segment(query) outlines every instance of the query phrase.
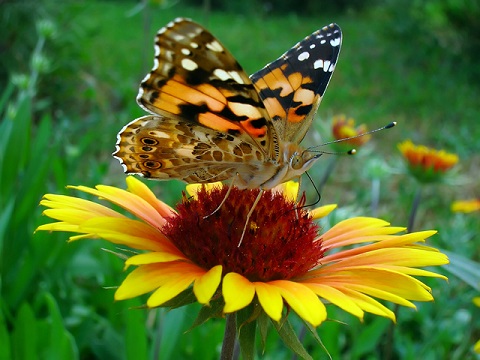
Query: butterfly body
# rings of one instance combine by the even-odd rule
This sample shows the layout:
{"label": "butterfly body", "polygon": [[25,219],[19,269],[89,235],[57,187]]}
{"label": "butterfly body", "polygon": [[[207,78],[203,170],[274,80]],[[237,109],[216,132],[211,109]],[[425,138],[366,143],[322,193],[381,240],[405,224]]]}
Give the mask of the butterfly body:
{"label": "butterfly body", "polygon": [[301,175],[312,166],[319,155],[299,145],[309,128],[335,66],[341,43],[341,33],[339,27],[333,24],[315,32],[296,45],[279,58],[248,78],[238,63],[216,38],[198,24],[186,19],[176,19],[158,32],[155,41],[155,66],[142,82],[137,100],[141,107],[151,114],[132,121],[120,131],[114,156],[119,159],[126,172],[156,179],[179,179],[189,183],[206,183],[218,181],[233,180],[235,185],[242,189],[262,188],[269,189],[281,183]]}

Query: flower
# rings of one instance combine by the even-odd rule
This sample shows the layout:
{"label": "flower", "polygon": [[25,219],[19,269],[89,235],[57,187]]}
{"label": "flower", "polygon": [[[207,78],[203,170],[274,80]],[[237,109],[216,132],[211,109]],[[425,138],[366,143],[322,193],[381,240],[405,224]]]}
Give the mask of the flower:
{"label": "flower", "polygon": [[352,117],[347,120],[346,115],[342,114],[333,117],[332,124],[332,134],[336,140],[340,140],[358,136],[358,137],[351,139],[346,140],[336,144],[340,144],[357,147],[361,146],[370,140],[371,135],[367,135],[359,136],[358,135],[366,133],[368,130],[365,124],[360,125],[355,128],[355,121]]}
{"label": "flower", "polygon": [[[479,340],[475,343],[474,348],[474,350],[475,352],[480,354],[480,340]],[[480,307],[480,297],[476,297],[473,299],[473,303],[478,307]]]}
{"label": "flower", "polygon": [[453,202],[451,206],[451,211],[454,212],[459,212],[468,213],[480,210],[480,199],[470,199],[472,200],[457,201]]}
{"label": "flower", "polygon": [[443,175],[447,171],[453,167],[457,163],[459,159],[457,155],[443,150],[438,150],[421,145],[414,145],[410,139],[398,144],[398,148],[407,162],[411,173],[415,177],[421,182],[433,182],[439,180]]}
{"label": "flower", "polygon": [[[264,190],[247,223],[246,218],[261,190],[240,190],[221,185],[198,187],[194,196],[184,195],[175,210],[158,200],[145,184],[133,177],[127,177],[128,190],[102,185],[96,187],[74,186],[69,187],[92,195],[123,208],[137,219],[128,217],[110,208],[88,200],[62,195],[46,194],[40,204],[48,208],[43,214],[57,221],[40,226],[37,230],[73,232],[79,234],[70,237],[71,241],[88,238],[99,238],[134,249],[137,253],[125,259],[126,266],[136,266],[115,292],[115,300],[127,299],[150,293],[146,303],[147,307],[171,306],[172,302],[180,303],[187,293],[193,295],[198,302],[205,305],[219,304],[224,314],[233,313],[250,307],[252,321],[263,312],[278,323],[288,312],[286,308],[294,311],[304,320],[314,326],[320,325],[327,317],[324,300],[360,318],[367,312],[395,320],[395,314],[375,298],[414,308],[412,301],[433,301],[430,288],[413,276],[446,277],[418,267],[447,264],[449,258],[435,249],[421,244],[436,231],[425,231],[405,234],[402,227],[393,227],[383,220],[373,218],[359,217],[342,221],[321,234],[314,220],[326,216],[336,205],[323,206],[310,212],[304,208],[304,196],[297,203],[291,194],[298,192],[298,184],[286,183],[281,190]],[[247,230],[240,247],[239,242],[245,224]]]}

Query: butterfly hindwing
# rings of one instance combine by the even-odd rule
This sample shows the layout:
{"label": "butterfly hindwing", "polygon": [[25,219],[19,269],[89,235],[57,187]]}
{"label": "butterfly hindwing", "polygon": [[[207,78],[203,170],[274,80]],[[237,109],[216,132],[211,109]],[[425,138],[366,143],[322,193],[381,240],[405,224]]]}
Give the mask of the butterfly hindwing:
{"label": "butterfly hindwing", "polygon": [[275,127],[280,140],[298,143],[302,140],[309,128],[329,82],[337,61],[340,50],[342,37],[340,28],[335,24],[331,24],[308,36],[289,50],[279,58],[251,76],[252,80],[264,103]]}
{"label": "butterfly hindwing", "polygon": [[259,147],[266,157],[275,157],[274,151],[276,135],[263,103],[248,76],[234,58],[216,38],[201,26],[187,19],[178,18],[159,31],[155,39],[155,66],[142,82],[137,100],[140,105],[151,113],[191,121],[212,129],[234,135]]}
{"label": "butterfly hindwing", "polygon": [[122,164],[126,173],[141,174],[145,177],[160,179],[178,179],[191,183],[205,183],[230,179],[238,173],[243,175],[243,178],[248,178],[248,173],[253,174],[261,169],[264,164],[265,160],[261,151],[251,144],[243,141],[238,137],[215,130],[206,128],[193,122],[184,121],[159,115],[148,115],[135,120],[125,126],[118,135],[117,150],[114,155]]}

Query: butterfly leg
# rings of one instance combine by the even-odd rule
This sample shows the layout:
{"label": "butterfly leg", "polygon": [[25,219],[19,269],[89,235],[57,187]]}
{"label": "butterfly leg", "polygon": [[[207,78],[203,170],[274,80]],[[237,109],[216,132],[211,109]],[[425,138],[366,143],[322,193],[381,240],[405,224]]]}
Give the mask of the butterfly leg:
{"label": "butterfly leg", "polygon": [[237,247],[240,247],[247,229],[248,224],[249,225],[251,214],[252,216],[253,212],[261,198],[263,194],[264,190],[262,189],[261,189],[256,198],[251,208],[246,217],[246,219],[244,227]]}
{"label": "butterfly leg", "polygon": [[208,215],[204,216],[203,218],[204,220],[215,214],[218,210],[219,211],[227,199],[234,185],[235,179],[235,177],[234,177],[224,198],[214,211]]}

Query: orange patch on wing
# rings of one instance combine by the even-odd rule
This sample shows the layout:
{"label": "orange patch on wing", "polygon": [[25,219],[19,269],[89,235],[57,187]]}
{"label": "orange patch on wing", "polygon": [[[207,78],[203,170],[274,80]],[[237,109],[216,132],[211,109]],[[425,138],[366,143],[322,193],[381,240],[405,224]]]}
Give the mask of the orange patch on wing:
{"label": "orange patch on wing", "polygon": [[284,108],[277,98],[268,98],[264,99],[264,104],[271,118],[273,118],[277,116],[281,118],[285,118],[286,117],[286,113]]}
{"label": "orange patch on wing", "polygon": [[258,109],[258,108],[249,104],[234,102],[230,102],[229,101],[228,106],[235,115],[240,116],[246,116],[251,119],[258,119],[262,117],[262,115]]}
{"label": "orange patch on wing", "polygon": [[296,108],[291,108],[288,112],[287,119],[289,123],[298,123],[304,120],[305,119],[305,115],[299,115],[295,113]]}
{"label": "orange patch on wing", "polygon": [[[281,88],[280,96],[284,97],[291,93],[294,89],[290,85],[282,70],[279,68],[277,68],[272,71],[266,75],[256,83],[258,87],[265,88],[276,89]],[[260,84],[261,81],[266,84]]]}
{"label": "orange patch on wing", "polygon": [[295,72],[288,76],[288,82],[291,84],[292,88],[296,90],[297,89],[301,86],[304,81],[302,74],[299,72]]}
{"label": "orange patch on wing", "polygon": [[179,105],[186,103],[182,100],[168,94],[161,92],[159,95],[159,97],[155,99],[152,103],[153,106],[164,111],[172,114],[179,115],[181,112]]}
{"label": "orange patch on wing", "polygon": [[225,104],[227,103],[225,96],[220,90],[213,86],[209,84],[201,84],[195,87],[195,88],[202,93]]}
{"label": "orange patch on wing", "polygon": [[306,89],[298,89],[294,94],[293,98],[295,102],[302,102],[304,106],[305,105],[313,103],[315,98],[315,94],[312,90]]}
{"label": "orange patch on wing", "polygon": [[243,132],[241,127],[232,122],[221,117],[213,113],[208,112],[206,113],[200,113],[198,116],[198,122],[207,127],[216,130],[224,132],[228,132],[228,130],[237,130]]}
{"label": "orange patch on wing", "polygon": [[266,125],[261,127],[262,128],[257,128],[251,125],[252,119],[248,119],[250,120],[240,121],[242,127],[244,128],[247,133],[256,138],[261,138],[265,136],[267,132],[267,127]]}
{"label": "orange patch on wing", "polygon": [[[213,111],[217,112],[221,111],[225,107],[226,100],[222,95],[219,99],[209,96],[193,87],[184,84],[183,79],[175,75],[172,79],[167,81],[165,85],[160,89],[162,94],[164,93],[169,95],[174,96],[186,103],[197,105],[205,104]],[[180,79],[181,81],[177,80]]]}

